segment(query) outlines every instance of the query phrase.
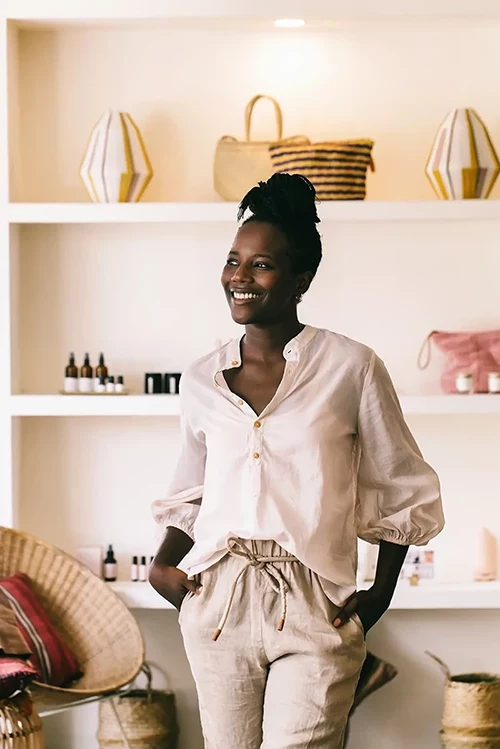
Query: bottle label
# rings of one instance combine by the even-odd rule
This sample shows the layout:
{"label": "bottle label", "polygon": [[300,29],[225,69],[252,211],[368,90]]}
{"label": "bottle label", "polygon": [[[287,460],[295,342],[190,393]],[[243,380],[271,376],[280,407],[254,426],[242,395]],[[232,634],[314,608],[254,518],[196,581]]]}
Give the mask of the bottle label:
{"label": "bottle label", "polygon": [[93,392],[93,386],[94,382],[93,378],[90,378],[80,377],[79,382],[79,388],[80,392]]}
{"label": "bottle label", "polygon": [[67,392],[78,392],[79,388],[79,383],[78,378],[66,377],[65,376],[64,383],[64,391]]}
{"label": "bottle label", "polygon": [[105,563],[104,566],[104,578],[107,579],[116,579],[117,573],[117,564],[115,563]]}

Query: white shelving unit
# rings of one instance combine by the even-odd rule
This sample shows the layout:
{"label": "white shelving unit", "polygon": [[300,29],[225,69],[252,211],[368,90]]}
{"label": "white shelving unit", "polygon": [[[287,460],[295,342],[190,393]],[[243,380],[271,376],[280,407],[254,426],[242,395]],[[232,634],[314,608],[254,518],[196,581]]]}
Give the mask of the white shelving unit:
{"label": "white shelving unit", "polygon": [[[463,610],[480,609],[484,610],[500,608],[500,582],[484,583],[472,583],[422,584],[412,588],[406,583],[400,583],[397,588],[390,609],[396,611],[419,610]],[[115,582],[109,586],[119,595],[130,609],[154,609],[176,610],[173,606],[164,599],[147,583]]]}
{"label": "white shelving unit", "polygon": [[[89,493],[99,496],[101,471],[113,473],[105,487],[112,493],[120,476],[119,461],[108,459],[102,441],[134,440],[115,417],[128,417],[126,429],[157,430],[142,457],[145,463],[166,430],[169,442],[162,455],[169,464],[153,490],[166,483],[178,437],[179,400],[174,396],[85,397],[37,394],[56,391],[74,327],[80,351],[106,349],[114,319],[119,330],[117,350],[137,381],[157,357],[168,357],[171,338],[186,362],[195,348],[189,342],[200,333],[199,347],[219,336],[221,317],[209,288],[216,277],[212,270],[232,238],[238,205],[215,200],[212,184],[213,149],[218,136],[241,129],[244,104],[263,82],[283,101],[287,134],[303,132],[322,139],[341,133],[375,134],[379,171],[369,177],[369,201],[320,204],[328,280],[318,293],[318,321],[331,312],[334,323],[344,310],[366,298],[370,285],[384,289],[355,320],[354,329],[367,343],[383,329],[390,335],[406,305],[425,320],[425,329],[398,330],[397,347],[426,333],[442,314],[445,325],[496,324],[497,235],[500,224],[500,190],[487,201],[446,202],[434,199],[422,173],[428,149],[444,111],[434,77],[418,63],[400,72],[399,29],[409,33],[406,41],[422,54],[418,30],[432,30],[431,51],[439,48],[435,35],[450,30],[448,59],[455,59],[472,33],[476,50],[500,26],[500,6],[493,0],[472,6],[469,0],[424,0],[404,14],[398,0],[344,2],[325,0],[257,0],[251,3],[197,0],[184,5],[172,0],[88,0],[85,4],[56,0],[6,0],[0,12],[0,105],[0,166],[0,494],[0,523],[28,525],[38,506],[31,493],[40,491],[40,523],[52,514],[57,522],[42,527],[60,543],[93,542],[79,514],[84,483],[90,475]],[[96,205],[89,202],[76,172],[91,127],[104,107],[130,107],[151,147],[155,178],[139,205]],[[500,413],[500,399],[493,396],[401,396],[404,413],[436,428],[436,418],[449,433],[469,428],[477,415],[491,432]],[[272,21],[285,15],[304,17],[315,42],[294,53],[292,32],[273,29]],[[400,97],[412,75],[430,90],[428,119]],[[422,587],[417,591],[399,591],[397,600],[410,608],[427,607],[438,588]],[[192,62],[166,83],[157,81],[158,64],[171,71],[187,48],[193,50]],[[486,299],[496,298],[471,316],[461,310],[470,285],[478,300],[484,282]],[[472,100],[474,73],[468,69],[448,100]],[[497,607],[496,588],[472,588],[470,601],[484,604],[483,595]],[[356,81],[350,79],[356,54],[364,55],[371,28],[377,39],[356,68]],[[478,105],[494,124],[496,110],[482,90]],[[389,125],[376,114],[381,105],[403,117]],[[182,332],[185,314],[206,299],[199,319],[190,318]],[[200,74],[212,64],[209,92],[200,82]],[[387,81],[382,98],[374,97],[375,79]],[[52,499],[51,484],[62,475],[66,481]],[[479,75],[488,63],[470,55]],[[123,473],[142,473],[132,458]],[[207,30],[217,35],[217,44],[207,49]],[[449,290],[465,276],[462,293]],[[265,32],[256,47],[248,35]],[[32,479],[40,465],[42,490]],[[99,78],[99,86],[88,90],[88,81]],[[445,600],[459,594],[446,587]],[[128,64],[109,65],[109,56]],[[92,424],[72,417],[96,417]],[[87,439],[81,455],[74,446]],[[226,61],[241,56],[229,70]],[[153,316],[164,324],[148,326]],[[60,502],[74,503],[65,513]],[[289,75],[298,89],[292,96]],[[440,69],[438,56],[428,64]],[[164,422],[141,417],[170,417]],[[409,346],[400,357],[409,362]],[[406,133],[400,144],[393,133]],[[363,29],[363,40],[353,39]]]}
{"label": "white shelving unit", "polygon": [[[171,395],[129,395],[123,396],[38,395],[14,395],[10,397],[10,416],[168,416],[179,417],[179,396]],[[438,415],[500,415],[500,398],[490,395],[465,396],[461,395],[436,395],[434,396],[401,396],[401,402],[404,414],[425,416]]]}
{"label": "white shelving unit", "polygon": [[[8,219],[11,224],[38,224],[177,223],[235,223],[238,205],[234,203],[215,202],[211,203],[163,203],[117,204],[68,203],[56,204],[30,203],[10,203],[8,207]],[[319,206],[319,215],[323,222],[428,222],[500,221],[500,200],[459,202],[431,200],[427,201],[355,201],[325,202]]]}

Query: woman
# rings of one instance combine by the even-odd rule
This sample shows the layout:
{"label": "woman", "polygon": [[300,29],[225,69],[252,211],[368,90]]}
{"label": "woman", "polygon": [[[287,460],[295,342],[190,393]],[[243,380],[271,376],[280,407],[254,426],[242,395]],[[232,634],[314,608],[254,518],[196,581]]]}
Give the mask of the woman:
{"label": "woman", "polygon": [[[279,173],[250,191],[240,204],[239,219],[250,212],[237,233],[222,273],[222,283],[234,322],[245,326],[245,335],[194,363],[182,379],[182,453],[168,499],[154,503],[155,519],[166,528],[165,538],[151,568],[150,581],[157,591],[178,608],[186,651],[197,686],[205,741],[209,749],[307,749],[340,749],[365,653],[365,634],[388,609],[409,544],[424,544],[442,529],[443,519],[438,478],[423,459],[405,423],[389,376],[381,360],[367,347],[338,334],[299,323],[296,306],[310,286],[322,257],[314,188],[306,178]],[[374,585],[368,591],[356,592],[357,536],[381,546]]]}

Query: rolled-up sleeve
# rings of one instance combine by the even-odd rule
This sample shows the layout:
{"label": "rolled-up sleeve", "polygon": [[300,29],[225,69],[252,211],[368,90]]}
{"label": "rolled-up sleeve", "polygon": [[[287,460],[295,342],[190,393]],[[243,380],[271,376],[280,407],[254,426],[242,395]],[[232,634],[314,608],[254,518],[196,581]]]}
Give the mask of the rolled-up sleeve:
{"label": "rolled-up sleeve", "polygon": [[439,480],[435,472],[425,461],[405,421],[397,395],[389,375],[382,361],[373,353],[365,378],[360,404],[358,423],[358,452],[357,503],[358,537],[370,543],[377,543],[383,540],[402,545],[424,545],[442,530],[444,522]]}
{"label": "rolled-up sleeve", "polygon": [[154,501],[152,505],[153,516],[156,522],[164,527],[175,527],[183,531],[194,540],[194,525],[200,510],[200,500],[202,499],[205,473],[206,453],[205,435],[199,428],[194,427],[191,411],[190,383],[181,381],[180,396],[181,422],[181,450],[178,462],[166,498]]}

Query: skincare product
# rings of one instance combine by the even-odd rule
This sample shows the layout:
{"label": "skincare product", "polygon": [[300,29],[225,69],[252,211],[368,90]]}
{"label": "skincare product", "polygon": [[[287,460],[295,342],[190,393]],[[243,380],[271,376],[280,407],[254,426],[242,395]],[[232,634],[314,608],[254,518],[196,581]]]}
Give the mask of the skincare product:
{"label": "skincare product", "polygon": [[104,354],[100,352],[98,366],[96,367],[95,374],[95,382],[96,390],[98,384],[101,377],[108,378],[108,370],[104,360]]}
{"label": "skincare product", "polygon": [[102,547],[98,546],[81,546],[76,549],[75,558],[87,567],[93,574],[102,579]]}
{"label": "skincare product", "polygon": [[115,386],[114,377],[110,375],[107,379],[106,386],[106,392],[110,393],[114,393],[115,391]]}
{"label": "skincare product", "polygon": [[137,582],[138,580],[138,559],[137,555],[132,557],[131,570],[131,581],[133,582]]}
{"label": "skincare product", "polygon": [[477,548],[476,555],[477,561],[474,579],[478,582],[485,582],[497,580],[497,565],[498,555],[496,538],[491,531],[484,527],[480,531],[477,541]]}
{"label": "skincare product", "polygon": [[124,392],[124,379],[121,375],[117,377],[115,387],[115,392],[120,393]]}
{"label": "skincare product", "polygon": [[105,393],[106,391],[106,382],[104,377],[100,377],[97,383],[96,390],[96,392],[101,393]]}
{"label": "skincare product", "polygon": [[145,383],[144,390],[145,394],[162,394],[162,377],[161,373],[145,373]]}
{"label": "skincare product", "polygon": [[141,556],[141,559],[139,567],[139,581],[143,581],[143,582],[147,581],[147,572],[146,556]]}
{"label": "skincare product", "polygon": [[500,393],[500,373],[496,372],[490,372],[488,375],[488,389],[489,393],[492,393],[496,394]]}
{"label": "skincare product", "polygon": [[79,387],[78,376],[78,370],[75,364],[75,357],[73,352],[71,352],[69,357],[69,361],[67,366],[65,370],[64,389],[65,392],[78,392]]}
{"label": "skincare product", "polygon": [[456,378],[456,388],[458,393],[467,394],[473,393],[474,389],[474,382],[472,374],[468,373],[459,373]]}
{"label": "skincare product", "polygon": [[181,375],[180,373],[166,373],[164,376],[164,383],[163,392],[167,394],[179,394],[179,391]]}
{"label": "skincare product", "polygon": [[117,577],[117,564],[112,545],[110,544],[108,548],[106,556],[104,560],[104,580],[107,582],[112,582],[116,581]]}
{"label": "skincare product", "polygon": [[82,367],[81,367],[79,383],[79,392],[91,392],[94,390],[93,373],[92,367],[91,367],[88,353],[86,353],[84,359],[84,363]]}

